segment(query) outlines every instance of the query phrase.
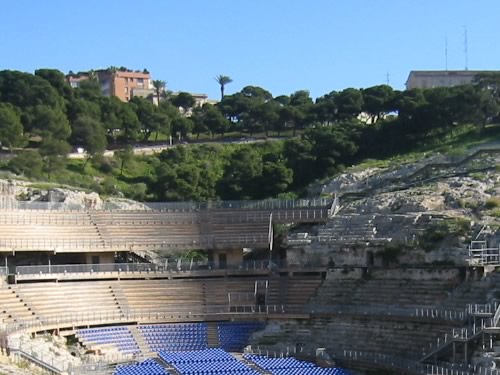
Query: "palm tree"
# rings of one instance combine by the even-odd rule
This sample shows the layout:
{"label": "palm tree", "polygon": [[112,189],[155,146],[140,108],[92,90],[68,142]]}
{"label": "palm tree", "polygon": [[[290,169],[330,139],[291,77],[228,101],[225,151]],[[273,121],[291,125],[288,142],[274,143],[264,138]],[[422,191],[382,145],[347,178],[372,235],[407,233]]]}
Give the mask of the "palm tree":
{"label": "palm tree", "polygon": [[152,84],[156,91],[156,95],[158,103],[159,106],[160,98],[160,94],[165,91],[166,82],[162,80],[154,80],[153,79]]}
{"label": "palm tree", "polygon": [[221,92],[221,101],[224,97],[224,93],[225,85],[229,84],[230,83],[234,81],[228,76],[224,75],[219,75],[215,77],[215,80],[219,83]]}

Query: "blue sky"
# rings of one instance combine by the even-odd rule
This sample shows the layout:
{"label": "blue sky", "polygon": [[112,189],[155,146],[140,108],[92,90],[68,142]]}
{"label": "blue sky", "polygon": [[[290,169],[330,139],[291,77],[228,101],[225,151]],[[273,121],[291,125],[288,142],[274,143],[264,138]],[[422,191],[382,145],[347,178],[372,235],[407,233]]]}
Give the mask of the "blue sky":
{"label": "blue sky", "polygon": [[448,35],[448,69],[463,69],[465,65],[464,48],[464,25],[468,25],[469,69],[500,69],[500,49],[497,44],[500,37],[500,2],[496,0],[203,0],[48,0],[2,0],[0,30],[0,69],[13,69],[31,72],[40,67],[51,67],[67,72],[107,67],[113,65],[139,69],[148,68],[154,78],[166,80],[169,89],[205,93],[218,99],[219,93],[214,77],[219,74],[230,75],[235,82],[227,86],[227,93],[238,91],[246,85],[263,86],[275,95],[288,94],[300,89],[308,89],[313,97],[348,87],[363,88],[386,82],[386,74],[390,73],[390,84],[396,88],[403,88],[409,71],[421,69],[445,69],[445,36]]}

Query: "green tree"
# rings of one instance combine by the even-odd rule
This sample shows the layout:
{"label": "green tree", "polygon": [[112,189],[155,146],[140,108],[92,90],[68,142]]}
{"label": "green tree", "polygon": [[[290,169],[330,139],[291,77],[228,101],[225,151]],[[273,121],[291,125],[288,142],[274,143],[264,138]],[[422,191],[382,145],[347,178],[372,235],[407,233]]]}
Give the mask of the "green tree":
{"label": "green tree", "polygon": [[249,199],[259,194],[261,187],[258,183],[258,179],[262,174],[262,170],[263,166],[262,159],[258,152],[253,148],[246,146],[240,146],[231,156],[229,162],[224,171],[224,175],[220,181],[218,189],[221,195],[226,199]]}
{"label": "green tree", "polygon": [[145,141],[149,140],[150,137],[153,132],[159,132],[161,125],[157,114],[158,108],[149,101],[143,98],[135,97],[129,102],[134,106],[137,117],[141,125],[141,131],[143,135],[143,140]]}
{"label": "green tree", "polygon": [[136,141],[140,130],[141,129],[141,125],[136,113],[135,112],[133,106],[128,103],[121,103],[120,109],[118,113],[118,117],[121,124],[121,137],[127,142]]}
{"label": "green tree", "polygon": [[38,150],[32,151],[26,150],[15,157],[9,161],[8,166],[9,170],[19,175],[22,175],[33,178],[40,178],[42,175],[43,161],[41,156]]}
{"label": "green tree", "polygon": [[221,102],[224,98],[225,90],[225,86],[228,84],[232,83],[233,81],[229,76],[223,75],[219,75],[215,77],[216,82],[220,85],[221,97]]}
{"label": "green tree", "polygon": [[35,76],[41,77],[45,80],[57,91],[59,95],[67,100],[72,100],[74,93],[71,87],[67,81],[65,75],[61,71],[54,69],[36,69],[35,72]]}
{"label": "green tree", "polygon": [[72,142],[73,144],[81,146],[85,149],[87,156],[86,160],[81,169],[84,170],[89,160],[99,154],[101,154],[105,151],[107,144],[105,131],[101,123],[97,120],[91,117],[81,116],[73,123]]}
{"label": "green tree", "polygon": [[60,109],[56,109],[43,105],[36,105],[31,113],[32,117],[29,130],[35,134],[39,135],[44,138],[49,138],[67,140],[71,134],[71,128],[66,116]]}
{"label": "green tree", "polygon": [[260,198],[271,197],[275,197],[279,194],[287,191],[287,190],[293,181],[293,171],[289,168],[281,161],[268,161],[263,164],[263,167],[261,181],[262,190]]}
{"label": "green tree", "polygon": [[120,165],[120,176],[124,176],[123,175],[124,168],[134,160],[134,151],[132,146],[131,145],[127,145],[124,149],[119,150],[114,153],[115,158],[119,159]]}
{"label": "green tree", "polygon": [[176,118],[172,120],[172,125],[171,123],[172,129],[172,135],[175,137],[184,138],[188,135],[187,134],[191,132],[193,127],[193,122],[190,118],[180,117],[176,117]]}
{"label": "green tree", "polygon": [[337,113],[338,113],[339,120],[348,120],[356,117],[362,112],[363,108],[363,96],[360,90],[352,88],[348,88],[336,94],[335,101],[338,109]]}
{"label": "green tree", "polygon": [[11,153],[14,146],[18,146],[22,144],[25,139],[23,135],[23,127],[21,123],[21,118],[19,112],[13,105],[6,103],[0,103],[0,148],[4,146],[8,147]]}
{"label": "green tree", "polygon": [[378,85],[362,90],[363,104],[364,111],[371,116],[371,123],[374,124],[387,113],[393,110],[394,92],[391,86],[385,85]]}
{"label": "green tree", "polygon": [[102,96],[102,92],[101,85],[96,77],[92,76],[88,79],[80,81],[79,87],[75,88],[75,96],[88,100],[95,100]]}
{"label": "green tree", "polygon": [[156,96],[158,103],[157,103],[159,106],[161,94],[165,91],[166,86],[166,82],[162,80],[153,80],[152,83],[156,93]]}
{"label": "green tree", "polygon": [[65,141],[61,139],[57,139],[47,138],[42,143],[40,147],[39,151],[43,159],[43,169],[47,174],[48,179],[50,180],[53,173],[64,168],[66,164],[67,156],[70,150],[69,144]]}
{"label": "green tree", "polygon": [[184,92],[179,92],[178,94],[174,96],[171,100],[172,104],[179,108],[182,108],[184,114],[189,112],[188,111],[195,105],[196,101],[195,99],[190,93]]}

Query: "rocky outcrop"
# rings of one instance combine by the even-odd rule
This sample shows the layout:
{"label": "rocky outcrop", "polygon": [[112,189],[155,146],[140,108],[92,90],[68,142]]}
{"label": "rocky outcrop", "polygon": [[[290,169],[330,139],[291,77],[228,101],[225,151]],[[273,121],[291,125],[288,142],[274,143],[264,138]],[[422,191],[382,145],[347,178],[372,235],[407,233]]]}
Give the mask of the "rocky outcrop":
{"label": "rocky outcrop", "polygon": [[21,181],[10,181],[0,180],[0,208],[28,208],[39,209],[90,210],[144,210],[149,209],[145,204],[131,200],[120,198],[110,198],[103,200],[96,192],[87,192],[63,188],[55,188],[43,189],[33,186],[28,183]]}

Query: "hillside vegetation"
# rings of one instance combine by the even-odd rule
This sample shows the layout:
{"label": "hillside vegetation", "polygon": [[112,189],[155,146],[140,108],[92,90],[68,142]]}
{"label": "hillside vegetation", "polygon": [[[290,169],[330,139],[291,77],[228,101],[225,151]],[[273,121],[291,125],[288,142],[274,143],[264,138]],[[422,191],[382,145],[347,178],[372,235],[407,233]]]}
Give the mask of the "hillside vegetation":
{"label": "hillside vegetation", "polygon": [[[350,88],[324,95],[314,101],[304,89],[287,96],[274,97],[263,88],[250,86],[235,94],[226,96],[216,106],[206,105],[192,109],[193,101],[188,94],[166,95],[157,107],[146,99],[135,98],[129,103],[102,96],[97,81],[84,81],[80,88],[73,89],[66,82],[62,72],[42,68],[33,75],[14,71],[0,71],[0,140],[6,154],[1,168],[38,183],[65,184],[106,194],[120,194],[137,199],[164,200],[253,199],[301,195],[311,182],[328,177],[364,160],[364,166],[409,161],[420,158],[423,153],[457,151],[478,142],[497,139],[498,127],[490,124],[496,122],[499,110],[499,77],[495,75],[480,76],[475,85],[422,90],[398,91],[384,85],[359,90]],[[147,143],[158,137],[196,138],[201,134],[213,138],[237,131],[246,133],[279,134],[289,132],[296,136],[278,141],[249,144],[230,144],[218,143],[175,147],[152,156],[135,156],[131,147],[138,141]],[[84,147],[88,157],[83,160],[66,160],[71,147]],[[103,157],[103,151],[110,147],[118,150],[113,157]],[[192,112],[190,118],[183,115]]]}

